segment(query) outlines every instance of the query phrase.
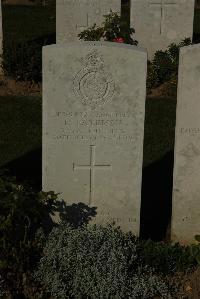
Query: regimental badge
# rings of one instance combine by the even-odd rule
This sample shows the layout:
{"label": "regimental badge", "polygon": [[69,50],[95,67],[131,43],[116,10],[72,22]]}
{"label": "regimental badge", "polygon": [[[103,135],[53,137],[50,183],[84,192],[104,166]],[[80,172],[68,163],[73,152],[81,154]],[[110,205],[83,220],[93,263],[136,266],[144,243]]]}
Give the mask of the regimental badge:
{"label": "regimental badge", "polygon": [[105,104],[107,102],[112,99],[115,91],[115,85],[113,81],[111,76],[105,70],[105,66],[103,58],[98,54],[97,49],[88,54],[84,60],[84,66],[75,76],[73,82],[73,90],[75,95],[79,97],[83,105],[90,107],[91,110],[95,110],[98,107]]}

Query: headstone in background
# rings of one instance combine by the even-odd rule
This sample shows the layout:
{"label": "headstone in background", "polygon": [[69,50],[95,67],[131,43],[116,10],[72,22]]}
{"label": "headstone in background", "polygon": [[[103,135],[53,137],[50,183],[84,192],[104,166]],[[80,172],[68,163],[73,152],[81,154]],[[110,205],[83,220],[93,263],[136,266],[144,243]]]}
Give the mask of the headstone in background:
{"label": "headstone in background", "polygon": [[131,25],[135,30],[135,39],[139,41],[139,46],[146,48],[148,52],[149,59],[152,59],[154,54],[158,50],[164,50],[172,43],[178,43],[182,40],[186,38],[192,38],[193,34],[194,8],[195,0],[131,0]]}
{"label": "headstone in background", "polygon": [[176,132],[175,157],[174,174],[173,201],[172,230],[172,239],[182,241],[193,241],[196,234],[200,234],[200,44],[194,46],[182,47],[180,54],[179,78],[178,89],[177,115]]}
{"label": "headstone in background", "polygon": [[99,27],[104,19],[103,16],[110,13],[110,9],[111,11],[120,13],[121,9],[121,0],[108,0],[110,1],[104,0],[56,0],[56,30],[57,42],[79,41],[78,34],[89,27],[94,25],[95,22]]}
{"label": "headstone in background", "polygon": [[90,206],[97,207],[96,223],[104,224],[108,222],[115,222],[125,230],[130,230],[137,234],[139,233],[143,147],[145,105],[147,56],[146,52],[134,46],[105,42],[75,42],[44,47],[43,57],[43,183],[43,189],[62,193],[61,197],[68,203],[77,203],[82,202]]}

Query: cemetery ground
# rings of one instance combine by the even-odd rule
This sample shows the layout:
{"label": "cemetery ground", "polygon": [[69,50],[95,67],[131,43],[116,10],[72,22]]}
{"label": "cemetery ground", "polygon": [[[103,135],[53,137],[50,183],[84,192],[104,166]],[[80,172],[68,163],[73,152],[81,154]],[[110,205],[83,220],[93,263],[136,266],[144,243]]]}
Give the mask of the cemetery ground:
{"label": "cemetery ground", "polygon": [[[160,242],[148,247],[149,253],[146,257],[149,264],[160,264],[163,259],[163,264],[169,264],[172,260],[172,266],[177,269],[171,279],[181,282],[181,289],[177,298],[184,298],[193,299],[200,298],[200,273],[195,258],[199,253],[183,256],[189,266],[182,267],[180,260],[181,258],[171,251],[162,249],[155,247],[160,245],[167,246],[169,238],[169,226],[171,211],[171,200],[172,184],[174,137],[175,127],[176,105],[176,97],[173,90],[171,93],[163,84],[163,88],[159,87],[151,92],[146,100],[144,151],[142,198],[142,205],[141,222],[144,223],[141,229],[141,234],[144,239],[150,238]],[[10,175],[16,176],[18,184],[26,184],[31,185],[36,192],[41,190],[41,183],[42,171],[41,166],[42,160],[41,156],[42,136],[42,108],[41,85],[30,82],[16,83],[11,78],[1,81],[0,92],[0,129],[2,137],[0,141],[0,169],[8,169]],[[4,6],[5,32],[14,32],[13,38],[17,40],[25,39],[26,41],[37,39],[43,36],[50,36],[55,30],[55,19],[53,5],[46,9],[35,7],[10,7]],[[33,290],[27,291],[26,298],[39,298],[38,292],[36,296]],[[4,231],[0,224],[0,232]],[[31,15],[27,12],[31,8]],[[25,21],[28,26],[23,26]],[[160,260],[155,258],[160,255]],[[30,16],[34,18],[30,22]],[[200,33],[200,21],[198,25]],[[21,34],[23,28],[23,38]],[[157,299],[162,297],[153,297]],[[3,194],[1,189],[0,194]]]}
{"label": "cemetery ground", "polygon": [[[145,137],[144,142],[143,188],[142,195],[142,222],[146,224],[141,227],[141,232],[145,239],[151,238],[155,240],[167,240],[167,231],[170,218],[171,207],[170,196],[172,188],[173,156],[174,139],[176,104],[176,97],[147,97],[146,104]],[[41,124],[42,112],[42,100],[40,96],[2,96],[0,99],[0,128],[3,138],[1,141],[1,154],[0,165],[2,169],[7,168],[10,174],[17,177],[18,183],[23,184],[26,180],[36,190],[41,190],[41,142],[42,128]],[[179,278],[183,284],[182,291],[189,296],[184,298],[198,298],[200,292],[199,287],[200,283],[199,278],[199,270],[190,270],[188,274],[184,275],[179,273],[174,276]]]}

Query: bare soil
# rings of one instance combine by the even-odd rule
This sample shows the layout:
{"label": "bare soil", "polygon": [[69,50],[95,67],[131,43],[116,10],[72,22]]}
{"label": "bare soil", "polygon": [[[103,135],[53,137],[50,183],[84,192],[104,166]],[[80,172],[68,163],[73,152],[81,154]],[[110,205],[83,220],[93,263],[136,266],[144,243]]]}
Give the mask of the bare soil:
{"label": "bare soil", "polygon": [[149,98],[154,98],[159,97],[157,98],[166,97],[175,96],[176,94],[176,83],[174,82],[167,82],[155,88],[149,89],[147,90],[147,94]]}
{"label": "bare soil", "polygon": [[200,297],[200,266],[197,270],[191,273],[186,276],[183,285],[183,290],[187,296],[186,298],[189,299],[199,299]]}

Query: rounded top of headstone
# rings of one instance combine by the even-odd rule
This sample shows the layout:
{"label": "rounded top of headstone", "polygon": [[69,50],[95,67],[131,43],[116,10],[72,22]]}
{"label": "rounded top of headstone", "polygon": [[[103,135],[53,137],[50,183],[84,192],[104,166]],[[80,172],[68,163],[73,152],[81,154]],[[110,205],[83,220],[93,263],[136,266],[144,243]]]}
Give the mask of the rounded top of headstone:
{"label": "rounded top of headstone", "polygon": [[75,42],[71,42],[56,44],[48,45],[43,47],[43,49],[48,48],[48,49],[53,48],[65,48],[74,46],[74,47],[78,46],[79,47],[90,46],[105,47],[118,48],[127,49],[147,54],[147,50],[143,48],[141,48],[137,46],[128,44],[112,42],[104,41],[79,41]]}

